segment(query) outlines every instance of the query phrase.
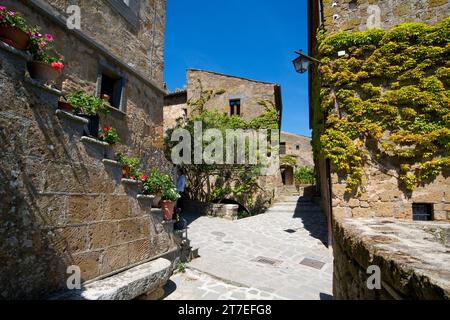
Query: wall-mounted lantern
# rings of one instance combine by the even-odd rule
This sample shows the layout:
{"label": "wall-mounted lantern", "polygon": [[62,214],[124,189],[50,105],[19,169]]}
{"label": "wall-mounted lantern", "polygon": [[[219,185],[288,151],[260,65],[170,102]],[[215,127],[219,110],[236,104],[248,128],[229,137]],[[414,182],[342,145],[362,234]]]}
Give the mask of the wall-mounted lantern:
{"label": "wall-mounted lantern", "polygon": [[315,63],[321,64],[319,63],[322,63],[318,60],[303,53],[301,49],[298,51],[294,52],[300,56],[293,60],[293,63],[296,71],[303,74],[309,70],[309,65]]}

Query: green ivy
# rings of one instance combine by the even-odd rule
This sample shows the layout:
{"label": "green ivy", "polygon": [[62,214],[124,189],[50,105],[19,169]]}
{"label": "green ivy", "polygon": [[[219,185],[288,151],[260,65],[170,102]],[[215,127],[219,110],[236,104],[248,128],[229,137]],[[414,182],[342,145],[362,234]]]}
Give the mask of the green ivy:
{"label": "green ivy", "polygon": [[[327,157],[336,169],[343,175],[347,176],[347,192],[356,192],[364,179],[363,169],[371,154],[374,160],[386,160],[396,165],[400,176],[399,180],[406,190],[411,191],[417,186],[429,182],[445,170],[450,169],[450,59],[450,17],[434,26],[418,23],[405,23],[387,31],[377,29],[353,33],[341,32],[326,38],[320,37],[319,52],[322,63],[320,67],[320,77],[316,77],[313,84],[313,105],[316,111],[314,130],[323,134],[313,136],[313,144],[316,157]],[[324,123],[319,114],[329,114]],[[339,57],[338,52],[344,50],[346,55]]]}

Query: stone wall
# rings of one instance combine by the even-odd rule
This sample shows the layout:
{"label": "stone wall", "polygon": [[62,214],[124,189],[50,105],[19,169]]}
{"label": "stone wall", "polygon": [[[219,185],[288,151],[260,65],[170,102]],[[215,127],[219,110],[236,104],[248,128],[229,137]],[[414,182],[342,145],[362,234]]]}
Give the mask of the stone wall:
{"label": "stone wall", "polygon": [[[22,13],[30,24],[40,25],[44,31],[55,35],[55,46],[64,57],[66,66],[62,78],[57,85],[62,91],[44,86],[29,79],[26,73],[27,57],[0,43],[0,105],[1,179],[0,258],[2,262],[0,267],[1,299],[42,298],[65,287],[66,266],[77,265],[81,268],[83,281],[91,280],[178,250],[171,225],[163,223],[162,211],[151,209],[150,201],[138,197],[139,189],[135,184],[125,184],[121,179],[120,167],[116,163],[102,160],[107,157],[112,158],[114,152],[123,151],[140,157],[147,168],[155,166],[167,172],[170,168],[163,156],[163,101],[165,92],[156,83],[162,84],[162,69],[150,67],[151,59],[147,58],[144,29],[152,27],[142,24],[142,34],[134,34],[120,21],[121,17],[106,7],[106,1],[80,1],[81,8],[92,21],[83,20],[82,32],[68,31],[57,17],[35,6],[43,1],[4,1],[5,6],[13,6]],[[83,90],[94,95],[96,90],[98,62],[109,64],[120,71],[126,79],[126,101],[124,112],[114,109],[108,118],[101,117],[101,124],[117,127],[122,143],[112,148],[82,137],[84,124],[82,120],[62,114],[56,115],[57,102],[62,94],[76,90]],[[147,1],[140,10],[156,5],[158,14],[164,14],[163,1]],[[52,5],[60,10],[67,4],[62,1],[51,1]]]}
{"label": "stone wall", "polygon": [[443,221],[450,220],[450,178],[440,175],[431,183],[419,187],[411,193],[402,191],[399,187],[398,172],[395,170],[373,164],[371,165],[366,165],[364,169],[366,180],[363,184],[364,192],[360,196],[350,197],[345,195],[346,184],[345,179],[339,177],[336,173],[332,174],[332,198],[333,214],[337,217],[377,217],[394,218],[412,220],[413,216],[412,204],[417,203],[434,205],[433,216],[434,220]]}
{"label": "stone wall", "polygon": [[322,0],[324,24],[328,35],[341,31],[363,31],[369,28],[380,28],[389,29],[403,22],[421,22],[431,24],[435,24],[447,17],[450,10],[450,1],[446,0],[378,0]]}
{"label": "stone wall", "polygon": [[[281,132],[280,141],[281,143],[286,142],[286,155],[294,155],[297,159],[297,166],[299,167],[301,166],[314,167],[313,153],[312,148],[311,142],[311,138],[304,136],[285,132]],[[297,150],[297,146],[299,147]]]}
{"label": "stone wall", "polygon": [[[328,184],[331,183],[331,197],[333,215],[340,217],[389,217],[412,220],[412,203],[434,204],[434,220],[450,220],[450,204],[449,200],[450,180],[447,173],[419,187],[413,192],[406,192],[401,190],[398,178],[399,174],[392,163],[384,161],[382,165],[373,157],[364,168],[363,194],[355,196],[345,195],[345,179],[337,174],[335,169],[331,168],[330,180],[328,180],[326,162],[321,159],[319,168],[322,194],[328,193]],[[401,23],[408,22],[419,22],[435,24],[447,17],[450,9],[450,0],[421,0],[407,1],[385,0],[381,1],[357,0],[322,0],[323,12],[323,24],[327,36],[343,31],[355,32],[373,28],[380,28],[389,29]],[[323,206],[325,211],[329,211],[329,200],[324,198]],[[316,124],[322,120],[324,115],[320,114],[314,117]],[[314,131],[314,136],[322,133]],[[338,112],[338,105],[333,112]],[[316,54],[315,49],[312,54]],[[315,33],[313,29],[313,38]]]}
{"label": "stone wall", "polygon": [[[448,254],[450,243],[450,227],[449,223],[429,222],[418,224],[411,222],[400,222],[396,220],[375,218],[377,219],[349,219],[341,221],[335,223],[334,260],[334,285],[333,294],[335,299],[360,300],[382,299],[387,300],[394,299],[398,300],[407,299],[419,300],[430,299],[450,300],[450,273],[448,267],[450,263],[450,258]],[[370,290],[367,285],[367,281],[374,271],[366,272],[370,266],[376,266],[380,268],[380,279],[381,289]]]}
{"label": "stone wall", "polygon": [[[130,24],[111,3],[119,0],[81,0],[76,2],[69,0],[33,0],[13,1],[5,1],[5,6],[14,6],[21,11],[22,5],[17,2],[22,2],[29,5],[33,3],[41,3],[48,6],[62,17],[69,17],[66,11],[69,6],[75,4],[81,8],[81,33],[93,40],[109,52],[128,65],[143,74],[147,79],[151,79],[161,87],[163,80],[164,54],[165,13],[166,5],[166,0],[141,0],[137,13],[138,19],[137,25]],[[26,19],[37,18],[36,14],[26,14]],[[62,46],[67,46],[69,42],[64,42]],[[60,33],[56,33],[57,39],[60,37]]]}
{"label": "stone wall", "polygon": [[187,71],[187,101],[199,98],[201,91],[213,90],[217,91],[224,90],[224,93],[214,97],[206,103],[206,108],[218,110],[225,113],[230,114],[230,108],[229,101],[232,99],[241,99],[241,117],[247,120],[250,120],[266,112],[265,107],[260,105],[259,102],[265,100],[271,101],[281,113],[281,103],[280,90],[278,85],[271,83],[262,82],[231,76],[205,71],[191,69]]}

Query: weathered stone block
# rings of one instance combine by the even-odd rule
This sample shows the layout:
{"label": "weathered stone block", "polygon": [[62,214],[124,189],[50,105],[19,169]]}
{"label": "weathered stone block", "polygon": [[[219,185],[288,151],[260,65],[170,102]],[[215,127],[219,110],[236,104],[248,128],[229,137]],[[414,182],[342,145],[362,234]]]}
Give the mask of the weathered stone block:
{"label": "weathered stone block", "polygon": [[100,253],[98,252],[88,252],[86,253],[81,253],[73,255],[73,264],[79,267],[81,271],[81,277],[83,281],[86,281],[94,278],[99,275]]}
{"label": "weathered stone block", "polygon": [[128,242],[141,239],[145,236],[144,231],[145,223],[145,219],[137,218],[133,218],[135,219],[123,220],[118,222],[118,238],[120,242]]}
{"label": "weathered stone block", "polygon": [[105,274],[112,272],[116,270],[119,270],[129,265],[128,252],[128,246],[127,244],[121,245],[113,247],[110,247],[104,250],[101,260],[100,273]]}
{"label": "weathered stone block", "polygon": [[99,222],[101,223],[96,223],[89,226],[89,230],[90,246],[91,249],[97,249],[106,248],[118,244],[120,239],[118,233],[118,226],[117,222]]}
{"label": "weathered stone block", "polygon": [[70,196],[68,199],[68,203],[67,222],[70,224],[85,224],[90,222],[101,221],[103,213],[102,198],[101,196],[78,195],[76,196]]}
{"label": "weathered stone block", "polygon": [[130,197],[126,195],[109,195],[105,197],[105,212],[104,219],[119,220],[125,219],[130,217]]}

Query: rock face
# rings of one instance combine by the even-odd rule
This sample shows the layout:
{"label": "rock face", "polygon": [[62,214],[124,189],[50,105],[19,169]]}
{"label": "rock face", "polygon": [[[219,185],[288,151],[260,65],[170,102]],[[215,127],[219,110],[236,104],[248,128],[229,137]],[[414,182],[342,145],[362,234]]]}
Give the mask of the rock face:
{"label": "rock face", "polygon": [[[41,25],[44,32],[55,34],[55,46],[65,59],[64,79],[55,85],[63,91],[50,88],[28,78],[26,71],[27,56],[4,45],[0,45],[0,179],[0,299],[40,299],[66,288],[67,268],[74,265],[80,268],[82,282],[103,276],[178,249],[174,236],[172,225],[164,225],[162,213],[151,211],[151,201],[138,200],[139,186],[122,183],[120,166],[103,160],[118,151],[126,151],[141,158],[147,166],[164,169],[166,164],[162,151],[162,114],[164,91],[156,67],[152,77],[149,66],[158,64],[141,51],[144,47],[148,48],[148,39],[143,35],[150,16],[154,16],[152,7],[159,12],[155,15],[165,16],[162,1],[145,2],[139,10],[150,10],[141,15],[141,31],[131,34],[123,18],[107,5],[108,1],[82,2],[83,22],[82,31],[69,31],[57,21],[60,17],[56,13],[63,11],[70,1],[4,1],[2,5],[13,6],[22,13],[31,25]],[[99,88],[97,69],[105,64],[110,65],[126,79],[122,110],[112,109],[109,118],[101,117],[101,124],[112,126],[118,130],[122,143],[113,147],[94,142],[90,139],[82,139],[85,123],[79,119],[56,113],[58,101],[63,93],[79,90],[94,94]],[[164,27],[164,19],[155,19],[156,31]],[[127,41],[116,42],[116,31],[118,37],[129,37]],[[120,28],[115,31],[109,27],[109,23]],[[88,26],[88,17],[97,21]],[[136,55],[128,55],[129,50],[136,51]],[[119,60],[129,56],[131,60]]]}
{"label": "rock face", "polygon": [[96,281],[87,285],[81,290],[67,295],[56,297],[56,299],[67,300],[131,300],[139,297],[149,292],[155,292],[165,284],[172,273],[171,262],[165,259],[160,259],[146,263],[102,280]]}
{"label": "rock face", "polygon": [[[334,262],[334,299],[420,299],[450,299],[450,256],[449,252],[450,244],[450,223],[444,222],[428,222],[419,224],[405,221],[401,222],[393,219],[348,219],[335,223]],[[370,266],[376,266],[380,268],[381,290],[370,290],[367,285],[367,281],[374,271],[366,272]]]}

